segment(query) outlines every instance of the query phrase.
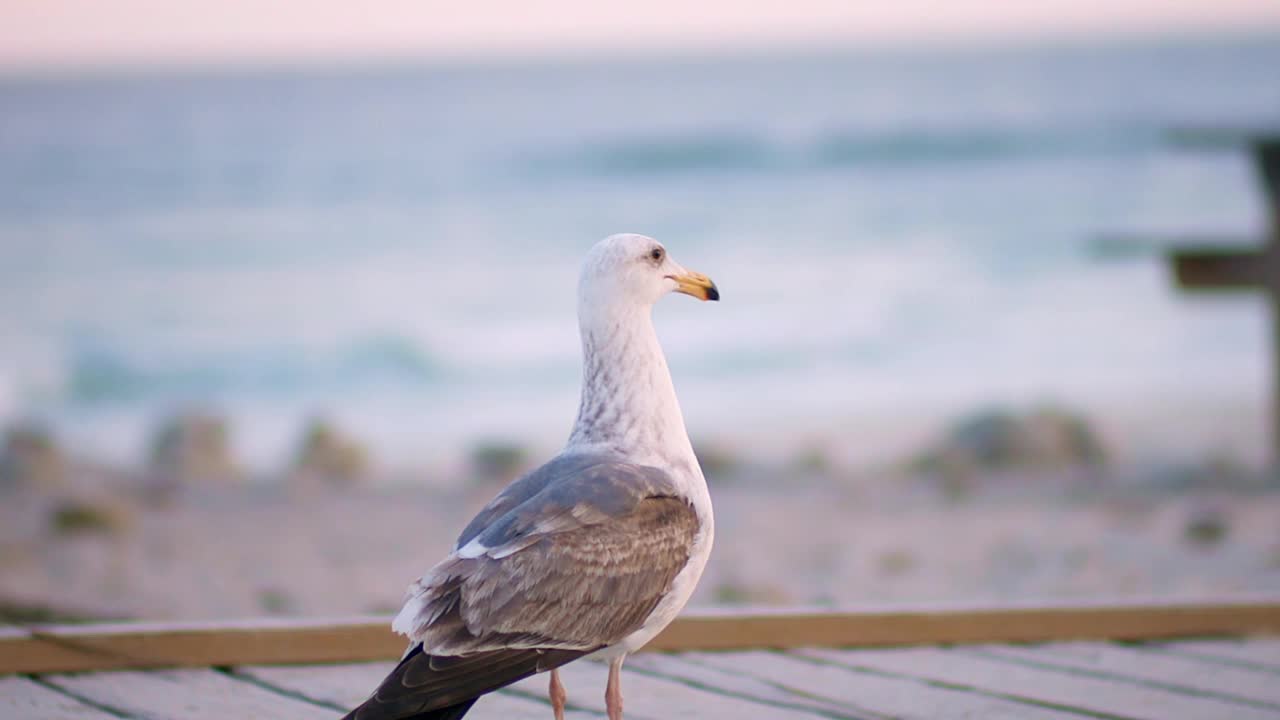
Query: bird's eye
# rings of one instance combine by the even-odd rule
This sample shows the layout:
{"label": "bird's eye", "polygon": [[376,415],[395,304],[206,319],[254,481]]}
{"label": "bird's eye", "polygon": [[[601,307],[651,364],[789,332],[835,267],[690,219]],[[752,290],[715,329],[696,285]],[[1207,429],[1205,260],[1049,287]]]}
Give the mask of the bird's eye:
{"label": "bird's eye", "polygon": [[659,263],[663,260],[664,256],[664,252],[663,248],[659,247],[655,247],[650,251],[649,256],[651,260],[655,263]]}

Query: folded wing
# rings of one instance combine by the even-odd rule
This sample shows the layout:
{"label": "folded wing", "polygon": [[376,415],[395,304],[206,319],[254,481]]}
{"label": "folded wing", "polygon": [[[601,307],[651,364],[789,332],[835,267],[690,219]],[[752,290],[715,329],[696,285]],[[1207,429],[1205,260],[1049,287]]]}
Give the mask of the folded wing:
{"label": "folded wing", "polygon": [[394,627],[417,643],[358,713],[357,718],[399,718],[467,702],[478,696],[611,645],[640,629],[689,559],[700,521],[688,501],[679,495],[665,473],[654,468],[604,460],[591,463],[576,462],[533,486],[517,482],[491,503],[463,533],[454,552],[415,583]]}

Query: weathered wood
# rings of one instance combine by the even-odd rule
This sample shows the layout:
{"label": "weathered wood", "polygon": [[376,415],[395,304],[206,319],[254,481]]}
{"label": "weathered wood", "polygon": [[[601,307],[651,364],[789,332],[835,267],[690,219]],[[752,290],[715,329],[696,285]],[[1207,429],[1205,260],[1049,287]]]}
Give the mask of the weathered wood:
{"label": "weathered wood", "polygon": [[1010,605],[980,608],[898,609],[862,612],[798,613],[784,610],[773,613],[741,613],[705,614],[674,624],[648,647],[652,650],[724,650],[770,648],[921,645],[949,643],[1032,642],[1073,639],[1142,639],[1256,632],[1280,632],[1280,605],[1273,602],[1251,603],[1178,603],[1134,602],[1044,606]]}
{"label": "weathered wood", "polygon": [[[669,718],[752,718],[765,717],[781,720],[811,720],[823,716],[820,712],[765,705],[746,698],[693,687],[685,683],[635,672],[628,672],[624,668],[621,682],[627,719],[640,720],[665,720]],[[607,668],[604,664],[590,661],[580,661],[561,667],[561,674],[570,702],[598,713],[605,711],[604,693],[607,679]],[[546,680],[545,676],[536,676],[517,684],[514,689],[528,693],[546,693]]]}
{"label": "weathered wood", "polygon": [[[701,611],[683,615],[647,647],[651,650],[723,650],[769,648],[914,645],[948,643],[1034,642],[1089,639],[1133,640],[1280,632],[1280,600],[1197,603],[1134,601],[1056,606],[953,607],[871,609],[860,611]],[[214,623],[78,625],[37,628],[31,635],[0,636],[0,674],[22,672],[33,673],[135,668],[343,662],[396,658],[404,651],[404,640],[391,632],[386,618],[346,620],[270,621]]]}
{"label": "weathered wood", "polygon": [[74,698],[43,686],[30,679],[15,677],[2,677],[0,681],[0,717],[10,720],[114,720],[114,717]]}
{"label": "weathered wood", "polygon": [[238,666],[231,669],[233,674],[245,676],[274,687],[298,693],[318,702],[331,704],[335,707],[350,708],[365,700],[394,665],[389,662],[368,662],[331,665]]}
{"label": "weathered wood", "polygon": [[956,688],[935,686],[917,680],[854,672],[834,665],[817,663],[802,656],[764,651],[738,653],[689,653],[685,655],[688,660],[715,668],[727,675],[763,679],[802,694],[822,698],[850,709],[859,709],[859,717],[926,718],[981,718],[1019,720],[1066,720],[1079,717],[1070,713]]}
{"label": "weathered wood", "polygon": [[1191,693],[1208,695],[1258,705],[1280,713],[1280,681],[1274,674],[1208,662],[1189,657],[1160,652],[1157,648],[1119,645],[1114,643],[1060,643],[1033,647],[997,645],[964,647],[965,654],[975,653],[1041,664],[1165,687],[1183,689]]}
{"label": "weathered wood", "polygon": [[804,655],[851,668],[889,673],[931,681],[965,686],[980,691],[1025,701],[1046,703],[1112,717],[1158,720],[1177,717],[1181,720],[1265,720],[1275,720],[1275,712],[1209,698],[1177,693],[1118,680],[1081,675],[937,648],[902,648],[885,650],[844,650],[814,649],[796,651]]}
{"label": "weathered wood", "polygon": [[743,673],[727,671],[717,667],[692,661],[687,654],[645,653],[628,658],[624,667],[626,673],[642,673],[672,680],[709,691],[732,695],[768,706],[792,709],[815,710],[836,718],[854,718],[858,720],[870,720],[881,716],[860,705],[838,702],[819,696],[797,692],[774,682]]}
{"label": "weathered wood", "polygon": [[362,618],[358,619],[289,621],[267,620],[191,623],[118,623],[95,625],[52,626],[37,628],[28,636],[0,637],[0,674],[18,672],[47,672],[172,667],[200,667],[255,663],[339,662],[397,657],[403,652],[405,641],[391,632],[386,618]]}
{"label": "weathered wood", "polygon": [[1153,649],[1216,661],[1230,661],[1231,663],[1273,673],[1280,673],[1280,638],[1245,638],[1237,640],[1199,640],[1163,643],[1156,645]]}
{"label": "weathered wood", "polygon": [[250,683],[210,669],[139,672],[128,671],[46,676],[46,681],[84,698],[127,715],[143,718],[181,718],[185,720],[226,720],[230,718],[271,718],[275,720],[333,720],[334,710],[267,690]]}
{"label": "weathered wood", "polygon": [[[389,662],[317,666],[252,666],[235,668],[234,672],[250,677],[261,683],[348,711],[365,700],[394,665]],[[547,720],[552,716],[549,703],[510,693],[500,692],[482,698],[475,707],[474,714],[479,717],[509,718],[513,720]],[[566,715],[567,720],[597,720],[594,714],[571,710]]]}
{"label": "weathered wood", "polygon": [[1178,251],[1173,257],[1176,279],[1183,290],[1203,291],[1259,290],[1267,288],[1274,278],[1279,281],[1270,252],[1247,249],[1216,249],[1187,249]]}
{"label": "weathered wood", "polygon": [[[1254,139],[1252,144],[1258,170],[1262,178],[1266,202],[1271,215],[1273,236],[1280,236],[1280,136],[1262,136]],[[1275,242],[1280,242],[1280,237],[1275,237]]]}

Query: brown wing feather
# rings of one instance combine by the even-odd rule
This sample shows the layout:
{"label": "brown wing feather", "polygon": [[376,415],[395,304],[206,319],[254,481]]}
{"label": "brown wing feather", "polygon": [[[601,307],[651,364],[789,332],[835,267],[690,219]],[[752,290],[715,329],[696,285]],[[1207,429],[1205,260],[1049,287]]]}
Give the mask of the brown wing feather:
{"label": "brown wing feather", "polygon": [[432,654],[461,654],[508,647],[555,647],[565,649],[591,649],[615,643],[640,628],[687,561],[698,527],[697,515],[685,500],[668,497],[651,497],[638,502],[630,513],[564,532],[548,534],[511,555],[497,559],[486,556],[452,559],[433,573],[439,581],[427,605],[435,619],[420,630]]}

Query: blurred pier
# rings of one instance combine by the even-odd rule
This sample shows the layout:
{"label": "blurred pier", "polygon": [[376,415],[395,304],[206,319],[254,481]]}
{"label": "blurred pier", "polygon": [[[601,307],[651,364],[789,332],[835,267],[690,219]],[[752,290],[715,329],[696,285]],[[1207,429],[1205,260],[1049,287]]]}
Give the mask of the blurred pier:
{"label": "blurred pier", "polygon": [[1271,457],[1274,464],[1280,457],[1280,134],[1248,138],[1244,142],[1251,148],[1261,179],[1270,219],[1269,230],[1260,247],[1228,248],[1221,245],[1211,248],[1187,248],[1179,250],[1171,256],[1178,284],[1182,289],[1198,291],[1260,290],[1269,294],[1272,327],[1272,378]]}
{"label": "blurred pier", "polygon": [[[1198,292],[1223,292],[1260,291],[1267,293],[1271,309],[1272,338],[1271,419],[1271,459],[1274,465],[1280,458],[1280,133],[1248,133],[1226,130],[1198,129],[1173,132],[1170,137],[1175,143],[1196,148],[1247,148],[1252,155],[1259,177],[1270,224],[1262,238],[1237,238],[1197,236],[1184,236],[1171,239],[1176,249],[1170,254],[1170,261],[1179,287],[1184,290]],[[1108,239],[1119,247],[1128,244],[1146,244],[1155,238],[1118,237]],[[1170,238],[1161,238],[1161,244],[1167,244]]]}

